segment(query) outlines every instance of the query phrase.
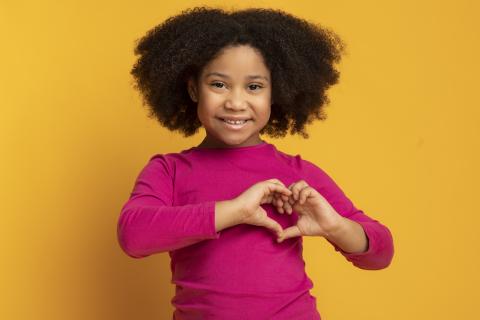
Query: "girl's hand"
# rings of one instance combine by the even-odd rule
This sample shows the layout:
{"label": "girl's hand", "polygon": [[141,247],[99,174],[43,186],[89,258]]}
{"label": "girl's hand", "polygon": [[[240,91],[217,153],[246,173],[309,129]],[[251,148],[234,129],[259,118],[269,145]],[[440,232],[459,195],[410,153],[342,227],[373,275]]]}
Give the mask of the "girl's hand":
{"label": "girl's hand", "polygon": [[277,240],[277,242],[281,242],[286,239],[303,235],[314,236],[325,236],[329,234],[340,225],[342,218],[322,195],[313,188],[308,185],[304,180],[300,180],[287,187],[292,191],[292,195],[288,197],[278,194],[274,195],[274,203],[280,214],[286,213],[291,215],[294,210],[299,214],[297,224],[284,230]]}
{"label": "girl's hand", "polygon": [[267,228],[273,231],[279,236],[282,234],[283,229],[278,222],[268,217],[267,212],[259,205],[267,203],[273,203],[274,198],[274,194],[282,194],[288,197],[288,196],[292,195],[292,191],[287,188],[282,182],[277,179],[264,180],[253,185],[233,200],[233,201],[237,202],[241,209],[241,214],[240,223],[266,227]]}

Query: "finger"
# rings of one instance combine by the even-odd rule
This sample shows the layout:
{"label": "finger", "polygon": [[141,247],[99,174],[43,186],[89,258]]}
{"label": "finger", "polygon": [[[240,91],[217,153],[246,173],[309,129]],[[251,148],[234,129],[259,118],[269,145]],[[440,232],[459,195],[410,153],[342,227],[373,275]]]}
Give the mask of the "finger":
{"label": "finger", "polygon": [[279,199],[277,194],[273,193],[272,195],[271,193],[271,197],[274,199],[272,199],[272,203],[275,205],[278,205],[278,201]]}
{"label": "finger", "polygon": [[275,202],[278,198],[278,193],[273,193],[268,196],[272,198],[272,203],[276,203]]}
{"label": "finger", "polygon": [[275,203],[277,210],[278,211],[283,214],[284,213],[283,206],[283,201],[280,199],[276,199],[276,203]]}
{"label": "finger", "polygon": [[289,200],[290,196],[276,192],[275,191],[274,196],[277,199],[281,199],[283,202],[287,202]]}
{"label": "finger", "polygon": [[295,188],[297,184],[295,181],[294,183],[292,183],[289,187],[289,188],[292,192],[292,194],[291,198],[294,202],[296,200],[295,197]]}
{"label": "finger", "polygon": [[264,194],[263,198],[262,196],[261,204],[265,204],[266,203],[271,204],[275,204],[275,199],[276,201],[275,195],[272,193],[266,193],[268,194]]}
{"label": "finger", "polygon": [[299,180],[299,181],[295,183],[296,184],[292,186],[291,189],[294,200],[298,200],[299,198],[299,194],[300,190],[304,188],[304,187],[308,185],[304,180]]}
{"label": "finger", "polygon": [[283,205],[283,209],[286,210],[284,211],[291,215],[293,211],[292,207],[289,202],[285,202]]}
{"label": "finger", "polygon": [[276,192],[272,194],[268,197],[272,198],[271,202],[268,202],[275,206],[278,212],[282,214],[286,212],[285,208],[285,202],[287,202],[282,200],[285,198],[288,200],[289,197],[285,195],[282,195],[277,192]]}
{"label": "finger", "polygon": [[298,182],[294,182],[288,186],[288,189],[292,191],[292,194],[289,196],[287,201],[288,201],[291,206],[293,206],[296,201],[294,197],[294,188],[297,183]]}
{"label": "finger", "polygon": [[311,193],[311,187],[307,186],[306,187],[301,190],[300,189],[299,198],[299,204],[304,204],[306,200]]}
{"label": "finger", "polygon": [[270,182],[281,185],[285,187],[285,185],[279,180],[275,178],[271,178],[273,179],[269,179],[265,181]]}
{"label": "finger", "polygon": [[281,225],[276,221],[270,218],[266,217],[262,225],[264,227],[274,232],[277,236],[278,237],[282,235],[283,231],[283,229]]}
{"label": "finger", "polygon": [[274,183],[271,183],[267,184],[268,191],[269,193],[273,193],[277,192],[281,194],[283,194],[289,196],[292,194],[292,191],[285,187],[285,186]]}
{"label": "finger", "polygon": [[288,201],[291,206],[293,206],[295,202],[295,200],[292,196],[290,197],[289,197]]}
{"label": "finger", "polygon": [[300,236],[302,235],[299,228],[295,225],[296,226],[287,227],[289,228],[284,229],[280,236],[277,238],[277,242],[279,243],[287,239]]}
{"label": "finger", "polygon": [[[267,181],[274,184],[281,186],[284,191],[289,190],[291,190],[285,186],[284,183],[277,179],[268,179],[270,180],[265,180]],[[287,191],[285,194],[285,192],[282,194],[288,195],[292,194]]]}
{"label": "finger", "polygon": [[277,201],[278,201],[277,207],[278,205],[278,211],[284,213],[282,212],[288,213],[286,209],[287,209],[288,203],[288,199],[291,198],[285,195],[280,195]]}

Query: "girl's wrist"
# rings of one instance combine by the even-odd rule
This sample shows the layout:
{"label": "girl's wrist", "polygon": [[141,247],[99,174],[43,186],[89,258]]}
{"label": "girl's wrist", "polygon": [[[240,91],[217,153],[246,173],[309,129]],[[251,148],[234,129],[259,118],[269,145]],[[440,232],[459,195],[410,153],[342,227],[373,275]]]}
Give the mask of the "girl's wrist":
{"label": "girl's wrist", "polygon": [[354,221],[344,217],[342,217],[342,222],[336,229],[332,229],[325,238],[334,243],[342,250],[347,253],[362,253],[368,251],[368,238],[362,226],[358,223]]}
{"label": "girl's wrist", "polygon": [[217,232],[222,230],[242,223],[241,221],[242,213],[241,209],[238,203],[234,200],[226,200],[220,201],[215,202],[215,227]]}
{"label": "girl's wrist", "polygon": [[325,231],[327,235],[324,237],[328,238],[332,238],[339,237],[337,236],[345,231],[347,223],[344,217],[340,215],[339,215],[336,222],[332,224],[327,228],[326,227]]}

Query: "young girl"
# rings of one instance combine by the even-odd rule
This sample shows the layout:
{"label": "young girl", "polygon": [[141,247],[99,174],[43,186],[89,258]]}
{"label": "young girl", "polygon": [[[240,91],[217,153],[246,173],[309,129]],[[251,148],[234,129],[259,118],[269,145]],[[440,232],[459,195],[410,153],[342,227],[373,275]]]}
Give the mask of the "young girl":
{"label": "young girl", "polygon": [[314,284],[306,274],[302,251],[302,236],[322,236],[355,267],[366,269],[382,269],[390,265],[393,255],[393,239],[388,228],[357,209],[330,177],[316,165],[302,158],[285,153],[260,138],[263,133],[276,137],[285,135],[287,131],[309,137],[303,130],[314,118],[324,120],[323,107],[327,102],[326,89],[338,81],[339,72],[333,66],[340,58],[343,48],[341,40],[332,32],[279,10],[255,9],[227,12],[221,9],[197,7],[170,18],[147,33],[138,44],[134,53],[140,56],[132,71],[145,103],[163,126],[190,136],[203,126],[207,134],[199,145],[180,152],[153,155],[138,176],[129,199],[122,208],[118,223],[118,240],[123,250],[131,257],[140,258],[167,251],[171,258],[172,283],[176,285],[175,295],[171,301],[175,309],[173,319],[320,319],[315,298],[309,293]]}

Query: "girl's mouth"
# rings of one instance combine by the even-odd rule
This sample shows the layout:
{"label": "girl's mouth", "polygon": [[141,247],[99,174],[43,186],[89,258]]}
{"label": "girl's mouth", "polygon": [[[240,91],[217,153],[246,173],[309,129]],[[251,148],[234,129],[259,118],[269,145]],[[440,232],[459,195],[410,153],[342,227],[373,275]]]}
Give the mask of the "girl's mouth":
{"label": "girl's mouth", "polygon": [[220,118],[219,118],[226,126],[227,127],[231,129],[240,129],[244,127],[247,123],[247,122],[251,120],[251,119],[239,121],[235,121],[227,120]]}

